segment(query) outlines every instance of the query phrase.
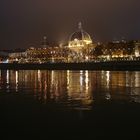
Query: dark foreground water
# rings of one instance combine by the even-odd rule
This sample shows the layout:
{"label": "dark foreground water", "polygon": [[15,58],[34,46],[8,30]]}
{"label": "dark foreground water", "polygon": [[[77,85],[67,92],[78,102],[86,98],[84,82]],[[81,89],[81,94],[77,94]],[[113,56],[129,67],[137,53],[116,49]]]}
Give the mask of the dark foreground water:
{"label": "dark foreground water", "polygon": [[0,116],[1,138],[6,139],[19,138],[17,139],[26,138],[31,138],[46,139],[55,137],[58,137],[67,139],[72,137],[77,138],[83,137],[87,138],[89,137],[93,138],[98,137],[108,137],[112,136],[115,138],[120,136],[129,137],[135,137],[139,135],[140,119],[140,71],[135,71],[131,72],[127,71],[57,71],[35,70],[21,70],[17,71],[9,70],[0,70]]}

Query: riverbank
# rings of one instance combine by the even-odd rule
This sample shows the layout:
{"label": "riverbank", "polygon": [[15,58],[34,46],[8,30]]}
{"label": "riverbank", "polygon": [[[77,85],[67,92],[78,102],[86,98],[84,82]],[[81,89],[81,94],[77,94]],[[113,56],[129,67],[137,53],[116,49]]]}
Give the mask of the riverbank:
{"label": "riverbank", "polygon": [[115,61],[110,61],[112,62],[96,62],[80,63],[51,63],[35,64],[30,64],[32,63],[24,64],[20,64],[16,63],[12,64],[13,63],[5,64],[0,64],[0,69],[3,70],[9,69],[10,70],[14,69],[15,70],[34,70],[38,69],[51,70],[124,70],[135,71],[139,71],[140,69],[140,61],[123,61],[119,62]]}

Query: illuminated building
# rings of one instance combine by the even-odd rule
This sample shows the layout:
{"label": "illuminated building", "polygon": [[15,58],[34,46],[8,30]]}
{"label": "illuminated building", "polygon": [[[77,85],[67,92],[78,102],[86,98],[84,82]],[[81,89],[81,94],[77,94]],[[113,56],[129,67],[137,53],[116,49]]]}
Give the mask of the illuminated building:
{"label": "illuminated building", "polygon": [[[119,40],[113,41],[111,42],[94,44],[90,36],[87,32],[83,30],[81,22],[78,25],[78,30],[71,34],[67,43],[68,45],[63,46],[62,44],[53,46],[50,46],[47,41],[47,37],[45,35],[41,44],[37,47],[31,47],[25,51],[21,50],[10,52],[8,52],[8,56],[6,56],[6,63],[15,63],[13,62],[20,63],[60,63],[62,62],[67,63],[71,63],[92,62],[96,62],[117,61],[127,61],[140,60],[140,42],[138,41],[128,41],[128,42],[124,40],[118,41]],[[0,52],[0,56],[3,55],[3,52]]]}
{"label": "illuminated building", "polygon": [[83,30],[81,22],[78,25],[78,30],[71,35],[69,39],[68,46],[71,51],[71,54],[69,54],[69,62],[78,61],[76,62],[82,61],[86,61],[87,59],[87,62],[90,58],[89,59],[89,54],[94,47],[93,42],[92,44],[92,40],[89,34]]}
{"label": "illuminated building", "polygon": [[16,49],[14,50],[8,50],[0,51],[0,56],[3,64],[4,63],[12,63],[17,61],[18,63],[18,60],[26,57],[26,50],[24,49]]}
{"label": "illuminated building", "polygon": [[18,51],[20,52],[15,52],[9,53],[9,58],[14,59],[18,59],[24,57],[25,59],[26,55],[26,51]]}
{"label": "illuminated building", "polygon": [[87,47],[85,46],[93,44],[92,43],[92,42],[91,38],[89,34],[83,30],[81,22],[80,22],[78,26],[78,31],[74,32],[70,37],[69,42],[69,48],[75,51],[79,51],[80,50],[84,48],[82,47]]}
{"label": "illuminated building", "polygon": [[97,60],[102,61],[125,61],[140,60],[140,54],[139,56],[140,48],[140,43],[137,41],[127,41],[129,42],[124,41],[120,41],[118,42],[110,42],[102,44],[97,45],[93,53],[93,55],[95,55]]}
{"label": "illuminated building", "polygon": [[138,57],[140,56],[140,42],[137,42],[135,45],[135,56]]}
{"label": "illuminated building", "polygon": [[46,36],[44,36],[43,41],[40,47],[36,47],[38,48],[33,47],[29,48],[26,52],[27,52],[27,59],[26,59],[28,63],[45,63],[50,62],[48,63],[63,62],[67,62],[67,60],[69,49],[67,47],[63,47],[53,46],[48,45]]}

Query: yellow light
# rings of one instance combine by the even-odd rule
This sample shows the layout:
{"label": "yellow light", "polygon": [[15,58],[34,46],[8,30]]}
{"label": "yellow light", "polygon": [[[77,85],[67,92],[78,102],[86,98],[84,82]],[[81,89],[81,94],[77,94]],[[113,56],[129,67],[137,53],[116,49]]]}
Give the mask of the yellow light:
{"label": "yellow light", "polygon": [[16,71],[16,93],[18,90],[18,71]]}
{"label": "yellow light", "polygon": [[8,85],[10,81],[9,71],[8,69],[7,72],[6,79]]}
{"label": "yellow light", "polygon": [[88,40],[83,40],[87,45],[92,43],[92,41]]}
{"label": "yellow light", "polygon": [[88,58],[90,57],[86,56],[86,60],[90,59]]}

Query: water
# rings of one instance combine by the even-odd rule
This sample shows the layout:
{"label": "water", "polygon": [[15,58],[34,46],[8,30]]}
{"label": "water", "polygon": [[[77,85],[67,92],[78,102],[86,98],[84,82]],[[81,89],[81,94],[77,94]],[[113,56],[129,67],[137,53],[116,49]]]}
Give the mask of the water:
{"label": "water", "polygon": [[[13,127],[16,127],[17,133],[22,128],[22,132],[26,132],[33,136],[35,135],[34,132],[37,133],[40,138],[40,134],[44,138],[47,129],[57,132],[63,128],[63,131],[65,131],[72,127],[73,128],[66,133],[78,131],[77,129],[81,132],[93,125],[96,133],[100,132],[106,134],[106,129],[110,130],[117,127],[120,131],[123,123],[125,129],[129,126],[133,127],[134,131],[135,125],[139,125],[140,109],[140,71],[72,71],[58,71],[36,70],[0,70],[0,102],[1,116],[3,121],[0,122],[1,125],[6,127],[5,131],[13,129]],[[91,133],[91,129],[87,131]],[[76,131],[71,131],[74,129]]]}
{"label": "water", "polygon": [[42,104],[48,104],[51,102],[54,106],[56,103],[56,108],[80,109],[92,109],[95,103],[101,103],[106,101],[110,101],[125,102],[136,102],[140,103],[140,72],[116,71],[61,71],[57,71],[35,70],[20,70],[18,71],[9,70],[5,71],[0,71],[0,94],[20,94],[23,96],[29,96]]}

